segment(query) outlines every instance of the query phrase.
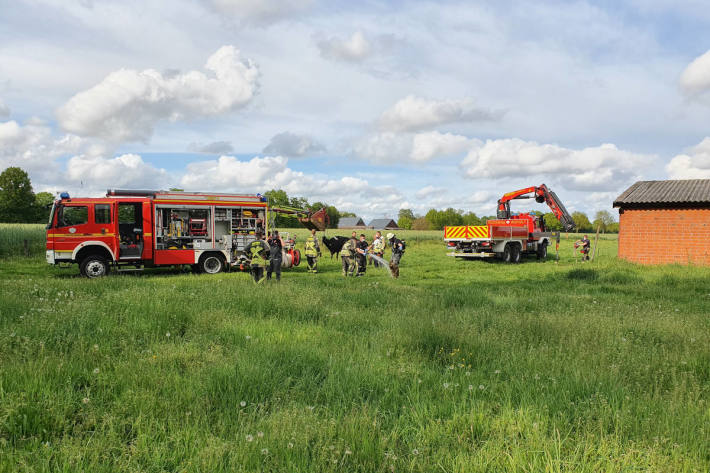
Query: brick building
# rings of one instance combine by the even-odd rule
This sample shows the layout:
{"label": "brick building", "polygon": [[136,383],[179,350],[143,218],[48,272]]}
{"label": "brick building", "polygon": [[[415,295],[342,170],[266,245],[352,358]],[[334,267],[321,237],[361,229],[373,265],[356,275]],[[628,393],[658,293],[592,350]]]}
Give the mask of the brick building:
{"label": "brick building", "polygon": [[669,263],[710,265],[710,178],[690,180],[638,181],[624,192],[614,201],[613,206],[619,209],[619,233],[618,256],[623,259],[640,264],[662,264]]}

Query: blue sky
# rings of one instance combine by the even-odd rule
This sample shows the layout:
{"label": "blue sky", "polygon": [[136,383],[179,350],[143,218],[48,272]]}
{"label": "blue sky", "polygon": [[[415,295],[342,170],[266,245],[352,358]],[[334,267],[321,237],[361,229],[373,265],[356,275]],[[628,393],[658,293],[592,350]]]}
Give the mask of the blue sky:
{"label": "blue sky", "polygon": [[449,206],[482,214],[494,213],[496,199],[504,192],[545,182],[557,192],[571,210],[611,210],[611,200],[637,179],[710,178],[710,11],[702,1],[630,0],[619,2],[385,2],[327,2],[315,0],[188,0],[160,1],[44,0],[21,1],[0,0],[0,167],[19,166],[29,171],[35,189],[99,196],[107,187],[160,188],[178,186],[197,191],[262,192],[276,186],[292,194],[330,203],[368,218],[394,216],[401,207],[420,213]]}

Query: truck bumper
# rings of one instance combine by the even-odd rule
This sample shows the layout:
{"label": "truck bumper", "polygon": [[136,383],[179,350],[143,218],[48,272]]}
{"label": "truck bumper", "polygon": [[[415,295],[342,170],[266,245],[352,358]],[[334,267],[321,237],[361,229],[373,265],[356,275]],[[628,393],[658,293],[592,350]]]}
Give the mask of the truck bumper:
{"label": "truck bumper", "polygon": [[465,253],[461,252],[448,252],[447,256],[467,258],[487,258],[494,257],[496,253],[488,252]]}

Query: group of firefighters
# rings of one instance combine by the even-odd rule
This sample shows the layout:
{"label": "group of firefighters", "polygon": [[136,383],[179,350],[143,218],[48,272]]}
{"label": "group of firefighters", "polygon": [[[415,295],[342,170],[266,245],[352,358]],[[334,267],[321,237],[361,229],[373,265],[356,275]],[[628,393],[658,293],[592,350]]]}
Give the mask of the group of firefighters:
{"label": "group of firefighters", "polygon": [[[364,276],[368,262],[376,267],[388,264],[391,273],[396,279],[399,275],[399,263],[405,249],[405,243],[392,233],[386,235],[392,254],[389,264],[383,259],[386,244],[380,231],[376,232],[372,243],[368,243],[364,234],[358,236],[354,230],[351,236],[343,245],[339,253],[342,263],[343,276]],[[255,283],[260,283],[265,280],[271,280],[274,273],[276,280],[280,282],[284,243],[277,230],[271,232],[265,241],[263,232],[257,231],[255,235],[256,239],[249,244],[246,249],[246,254],[250,261],[250,271]],[[305,241],[304,253],[306,257],[309,273],[317,273],[317,263],[322,251],[314,228]]]}

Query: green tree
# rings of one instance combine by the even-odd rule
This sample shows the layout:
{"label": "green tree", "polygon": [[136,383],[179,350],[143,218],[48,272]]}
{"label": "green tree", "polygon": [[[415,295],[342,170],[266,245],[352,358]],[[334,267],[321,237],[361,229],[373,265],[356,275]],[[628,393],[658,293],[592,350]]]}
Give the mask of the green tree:
{"label": "green tree", "polygon": [[607,232],[611,224],[614,223],[614,218],[610,212],[606,210],[601,210],[596,212],[595,217],[593,224],[594,228],[599,227],[602,232]]}
{"label": "green tree", "polygon": [[51,205],[54,201],[54,197],[51,193],[47,192],[40,192],[35,195],[35,200],[34,204],[35,210],[35,217],[34,221],[38,223],[47,223],[49,216],[50,209]]}
{"label": "green tree", "polygon": [[547,229],[551,231],[558,231],[562,230],[562,225],[556,217],[553,212],[548,212],[543,215],[544,222]]}
{"label": "green tree", "polygon": [[440,211],[435,209],[430,209],[425,216],[430,228],[434,230],[441,230],[445,226],[455,226],[463,224],[463,218],[460,212],[452,208],[446,208],[448,209]]}
{"label": "green tree", "polygon": [[469,212],[462,215],[463,223],[465,225],[473,226],[482,225],[481,221],[476,215],[474,212]]}
{"label": "green tree", "polygon": [[34,222],[36,217],[35,204],[35,198],[29,177],[25,171],[18,167],[8,167],[0,175],[0,222],[13,223]]}
{"label": "green tree", "polygon": [[412,225],[411,229],[414,230],[429,230],[431,229],[429,223],[425,217],[420,217],[415,219],[412,223]]}
{"label": "green tree", "polygon": [[572,213],[572,217],[577,229],[577,232],[584,232],[592,230],[592,225],[585,213],[578,211]]}
{"label": "green tree", "polygon": [[411,229],[414,221],[416,217],[411,209],[400,209],[398,215],[397,225],[401,228],[406,229]]}

